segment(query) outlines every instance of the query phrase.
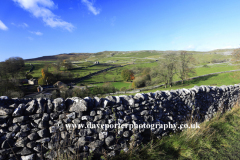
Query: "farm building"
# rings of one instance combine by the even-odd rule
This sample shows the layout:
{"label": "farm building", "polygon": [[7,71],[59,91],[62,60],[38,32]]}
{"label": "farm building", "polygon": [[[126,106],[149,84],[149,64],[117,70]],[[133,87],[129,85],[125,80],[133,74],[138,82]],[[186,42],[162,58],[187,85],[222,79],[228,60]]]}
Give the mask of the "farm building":
{"label": "farm building", "polygon": [[38,84],[38,80],[36,79],[31,78],[31,79],[28,80],[28,84],[31,85],[37,85]]}

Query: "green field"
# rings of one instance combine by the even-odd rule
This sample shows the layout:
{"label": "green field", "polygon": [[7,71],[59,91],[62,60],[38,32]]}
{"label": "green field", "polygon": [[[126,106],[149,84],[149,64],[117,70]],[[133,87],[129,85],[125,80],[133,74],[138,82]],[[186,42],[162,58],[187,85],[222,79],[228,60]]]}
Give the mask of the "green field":
{"label": "green field", "polygon": [[129,65],[122,67],[117,68],[107,71],[107,73],[101,73],[97,75],[93,76],[92,77],[88,79],[83,81],[82,83],[91,83],[96,82],[113,81],[122,81],[121,74],[122,70],[127,69],[131,69],[135,67],[142,67],[140,68],[151,67],[149,68],[156,66],[157,66],[157,62],[153,63],[150,63],[136,64]]}
{"label": "green field", "polygon": [[212,63],[214,61],[219,61],[228,60],[226,61],[230,60],[231,56],[230,55],[214,54],[208,54],[196,53],[198,54],[193,54],[193,57],[197,60],[197,64],[202,65]]}
{"label": "green field", "polygon": [[[154,63],[136,64],[126,66],[118,68],[111,70],[106,73],[101,73],[97,75],[90,77],[92,78],[87,79],[80,83],[80,84],[83,83],[85,84],[97,82],[114,81],[122,81],[121,75],[121,71],[125,69],[132,69],[138,67],[144,68],[149,67],[154,67],[158,65],[158,63],[156,62]],[[193,75],[193,77],[195,76],[199,76],[212,73],[227,71],[232,70],[239,69],[239,67],[238,66],[230,65],[226,63],[221,63],[223,64],[211,64],[207,66],[209,67],[197,67],[196,70],[196,75]],[[123,87],[126,87],[126,82],[116,82],[118,83],[117,88],[119,89]],[[176,75],[175,77],[174,75],[174,81],[177,81],[181,79]],[[98,84],[100,85],[104,84],[102,83]],[[130,86],[129,84],[127,88]]]}
{"label": "green field", "polygon": [[[34,67],[33,72],[32,70],[31,74],[34,78],[38,78],[41,77],[42,73],[41,72],[44,67],[46,63],[42,63],[38,62],[39,63],[34,62],[36,63],[31,63],[33,65]],[[27,62],[25,66],[26,69],[24,70],[29,71],[31,67],[29,62],[28,64]],[[54,68],[53,67],[49,67],[48,70],[50,72],[54,72]],[[64,71],[65,70],[63,66],[62,68],[61,66],[60,71]]]}
{"label": "green field", "polygon": [[[111,82],[115,88],[119,89],[119,91],[122,87],[126,87],[126,89],[131,88],[131,82]],[[99,84],[94,84],[97,86],[101,86],[105,83],[97,83]]]}
{"label": "green field", "polygon": [[[73,69],[75,68],[75,70],[68,70],[76,76],[73,77],[82,77],[94,72],[105,69],[110,67],[112,66],[103,65],[93,66],[92,67],[93,63],[86,62],[86,63],[77,64],[73,65]],[[46,63],[44,62],[33,62],[31,63],[34,67],[34,68],[31,74],[33,77],[38,78],[40,77],[42,73],[41,72],[44,67]],[[31,69],[30,63],[31,62],[27,63],[26,64],[24,69],[26,73],[28,71]],[[54,67],[52,67],[50,66],[48,70],[50,71],[48,72],[54,72]],[[61,66],[60,71],[65,71],[65,68]],[[84,68],[85,67],[87,68]],[[78,74],[80,75],[77,75]]]}
{"label": "green field", "polygon": [[[37,78],[41,76],[41,70],[43,69],[44,65],[44,63],[39,63],[41,62],[38,63],[34,62],[36,63],[31,63],[34,67],[34,68],[31,74],[33,77]],[[25,66],[26,69],[24,70],[29,71],[30,69],[31,68],[30,63],[26,63]]]}
{"label": "green field", "polygon": [[79,74],[79,77],[82,77],[88,75],[88,74],[96,72],[110,67],[112,66],[99,65],[95,65],[97,66],[93,66],[85,68],[81,68],[73,70],[71,70],[69,71],[75,74]]}
{"label": "green field", "polygon": [[240,67],[238,66],[226,64],[227,63],[224,63],[220,64],[216,64],[208,65],[208,67],[200,67],[196,68],[197,76],[200,76],[201,75],[213,73],[226,71],[240,69]]}
{"label": "green field", "polygon": [[[195,86],[199,86],[203,85],[214,86],[231,85],[238,84],[240,83],[240,71],[236,71],[238,72],[225,73],[213,75],[208,76],[199,78],[193,80],[185,81],[183,85],[180,83],[178,83],[174,85],[170,88],[171,87],[165,88],[166,87],[161,87],[151,90],[143,91],[140,93],[146,93],[158,91],[173,90],[184,88],[189,89],[187,88],[192,88]],[[127,94],[126,92],[126,95],[134,95],[132,94]]]}

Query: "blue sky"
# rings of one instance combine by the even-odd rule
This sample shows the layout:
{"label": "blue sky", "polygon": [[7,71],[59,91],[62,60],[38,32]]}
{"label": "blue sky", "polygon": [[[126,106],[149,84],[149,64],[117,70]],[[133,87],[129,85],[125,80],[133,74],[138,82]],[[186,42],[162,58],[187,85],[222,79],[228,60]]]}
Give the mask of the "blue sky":
{"label": "blue sky", "polygon": [[222,48],[237,48],[240,44],[240,0],[145,0],[0,0],[0,62],[10,57],[18,56],[25,59],[30,58],[35,58],[41,56],[75,52],[80,53],[93,53],[103,51],[122,51],[145,50],[193,50],[204,51]]}

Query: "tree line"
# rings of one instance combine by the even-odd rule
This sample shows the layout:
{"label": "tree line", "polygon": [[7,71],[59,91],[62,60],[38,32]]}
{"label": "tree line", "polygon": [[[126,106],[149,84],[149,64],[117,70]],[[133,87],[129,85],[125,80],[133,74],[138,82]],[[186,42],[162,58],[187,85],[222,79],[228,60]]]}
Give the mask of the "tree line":
{"label": "tree line", "polygon": [[5,95],[11,97],[21,97],[23,96],[23,92],[18,87],[20,83],[19,80],[20,79],[26,76],[24,75],[26,74],[24,70],[25,64],[24,60],[20,57],[12,57],[2,62],[0,62],[0,95]]}

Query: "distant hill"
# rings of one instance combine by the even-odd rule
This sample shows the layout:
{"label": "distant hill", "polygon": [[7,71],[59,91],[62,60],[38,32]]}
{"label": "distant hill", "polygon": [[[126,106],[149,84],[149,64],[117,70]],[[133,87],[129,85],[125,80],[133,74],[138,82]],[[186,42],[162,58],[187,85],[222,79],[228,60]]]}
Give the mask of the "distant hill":
{"label": "distant hill", "polygon": [[[110,59],[127,58],[154,58],[158,57],[163,54],[172,53],[177,53],[177,54],[181,53],[182,50],[169,50],[165,51],[153,50],[141,50],[137,51],[106,51],[94,53],[68,53],[56,55],[49,56],[45,56],[29,59],[25,59],[25,61],[55,61],[59,59],[68,59],[74,61],[86,61],[84,60],[91,61],[96,61],[103,59],[107,59],[112,58]],[[199,54],[199,53],[204,54],[214,54],[231,55],[231,53],[236,49],[215,49],[217,50],[205,51],[187,51],[188,53]]]}
{"label": "distant hill", "polygon": [[222,54],[227,55],[231,55],[231,53],[236,49],[215,49],[217,50],[208,51],[211,53]]}
{"label": "distant hill", "polygon": [[93,54],[91,53],[71,53],[67,54],[67,53],[65,54],[53,55],[49,56],[45,56],[29,59],[25,59],[25,61],[55,61],[59,59],[63,59],[78,60],[83,60],[91,56]]}

